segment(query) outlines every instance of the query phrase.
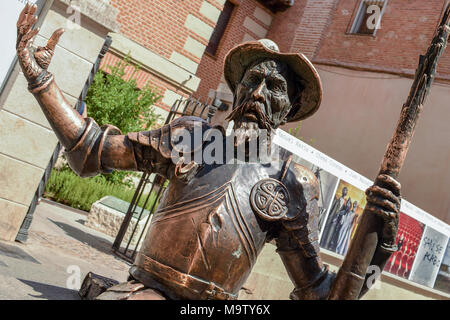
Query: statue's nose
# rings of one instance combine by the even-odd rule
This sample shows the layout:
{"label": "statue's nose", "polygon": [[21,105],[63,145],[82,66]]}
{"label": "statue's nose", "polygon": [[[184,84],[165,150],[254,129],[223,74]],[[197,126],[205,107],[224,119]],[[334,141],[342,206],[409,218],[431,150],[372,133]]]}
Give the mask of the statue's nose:
{"label": "statue's nose", "polygon": [[265,98],[264,91],[265,81],[261,81],[261,82],[257,88],[253,91],[252,96],[255,101],[264,102]]}

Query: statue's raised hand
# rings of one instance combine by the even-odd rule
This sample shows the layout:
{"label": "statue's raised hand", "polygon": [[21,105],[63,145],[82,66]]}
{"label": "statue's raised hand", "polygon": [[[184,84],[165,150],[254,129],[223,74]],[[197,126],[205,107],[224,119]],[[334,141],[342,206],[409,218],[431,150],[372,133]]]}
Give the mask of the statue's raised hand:
{"label": "statue's raised hand", "polygon": [[35,51],[31,47],[34,37],[38,34],[39,29],[32,29],[32,26],[36,23],[37,19],[36,13],[37,9],[36,5],[27,4],[20,14],[17,24],[17,38],[16,49],[20,65],[29,84],[29,91],[36,92],[43,89],[52,79],[52,75],[47,70],[53,56],[55,47],[64,31],[64,29],[58,29],[53,34],[45,47],[38,47]]}
{"label": "statue's raised hand", "polygon": [[367,204],[365,209],[379,216],[384,220],[384,224],[382,232],[382,244],[386,247],[395,248],[395,242],[398,229],[401,201],[401,197],[400,193],[401,187],[400,183],[388,175],[380,174],[376,179],[374,185],[366,190]]}

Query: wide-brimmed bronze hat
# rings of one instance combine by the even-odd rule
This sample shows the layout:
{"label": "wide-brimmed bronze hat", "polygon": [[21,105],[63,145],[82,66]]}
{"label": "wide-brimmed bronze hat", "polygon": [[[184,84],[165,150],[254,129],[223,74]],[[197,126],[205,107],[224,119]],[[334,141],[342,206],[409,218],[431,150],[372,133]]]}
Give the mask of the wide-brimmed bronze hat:
{"label": "wide-brimmed bronze hat", "polygon": [[296,110],[292,110],[289,117],[288,122],[302,120],[309,117],[319,109],[322,98],[322,84],[318,72],[306,56],[300,53],[280,53],[278,46],[272,41],[268,39],[260,39],[262,40],[246,42],[239,45],[230,50],[225,59],[224,72],[224,76],[230,89],[234,92],[238,84],[241,80],[247,68],[257,61],[264,59],[271,59],[284,61],[301,80],[303,88],[300,104]]}

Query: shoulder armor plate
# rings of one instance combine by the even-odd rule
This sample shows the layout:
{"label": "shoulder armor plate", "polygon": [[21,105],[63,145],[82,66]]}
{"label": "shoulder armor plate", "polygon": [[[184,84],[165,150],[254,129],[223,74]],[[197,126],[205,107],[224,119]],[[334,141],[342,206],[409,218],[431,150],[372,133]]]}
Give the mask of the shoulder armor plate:
{"label": "shoulder armor plate", "polygon": [[186,117],[181,117],[174,120],[170,123],[158,129],[150,131],[128,133],[128,138],[132,141],[141,145],[151,147],[159,152],[165,158],[171,158],[172,153],[173,151],[183,153],[193,153],[202,148],[204,142],[203,137],[204,132],[213,127],[202,118],[191,116]]}

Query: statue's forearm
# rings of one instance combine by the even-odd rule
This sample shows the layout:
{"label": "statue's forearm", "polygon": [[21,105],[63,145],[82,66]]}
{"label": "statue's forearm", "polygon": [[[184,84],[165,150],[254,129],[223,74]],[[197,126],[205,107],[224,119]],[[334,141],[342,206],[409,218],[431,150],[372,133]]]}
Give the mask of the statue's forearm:
{"label": "statue's forearm", "polygon": [[53,33],[45,47],[38,47],[31,51],[32,40],[40,30],[31,28],[38,19],[35,15],[38,6],[27,3],[21,12],[17,24],[17,42],[16,47],[19,64],[28,83],[28,90],[35,96],[58,139],[66,150],[66,157],[69,164],[76,173],[83,177],[92,176],[102,172],[109,172],[113,169],[126,170],[136,170],[137,166],[132,144],[126,136],[122,135],[119,129],[111,125],[100,126],[91,118],[83,119],[65,98],[61,91],[54,81],[53,75],[47,70],[53,57],[55,48],[65,29],[60,28]]}
{"label": "statue's forearm", "polygon": [[110,125],[100,128],[96,122],[90,118],[83,119],[64,97],[61,91],[54,81],[50,81],[41,91],[33,92],[57,137],[66,150],[66,158],[71,168],[79,175],[83,177],[92,176],[102,172],[109,172],[113,169],[135,170],[136,166],[132,149],[125,136],[120,135],[120,130]]}
{"label": "statue's forearm", "polygon": [[372,275],[371,270],[381,273],[391,254],[396,251],[396,237],[398,230],[399,219],[401,203],[401,198],[400,194],[401,186],[397,181],[388,175],[380,174],[376,179],[373,185],[365,191],[367,202],[359,223],[343,263],[338,273],[329,298],[334,300],[343,299],[358,299],[368,290],[370,286],[367,282],[368,278]]}
{"label": "statue's forearm", "polygon": [[328,267],[323,265],[319,256],[313,257],[306,257],[302,249],[285,251],[279,249],[277,251],[279,254],[289,276],[295,287],[293,292],[291,293],[290,298],[296,300],[311,300],[326,299],[329,293],[330,288],[335,276],[332,272],[329,272]]}
{"label": "statue's forearm", "polygon": [[54,80],[44,89],[34,94],[42,109],[47,119],[54,131],[58,139],[65,148],[69,151],[78,142],[86,128],[86,122],[70,104],[65,98],[60,89],[56,84]]}

